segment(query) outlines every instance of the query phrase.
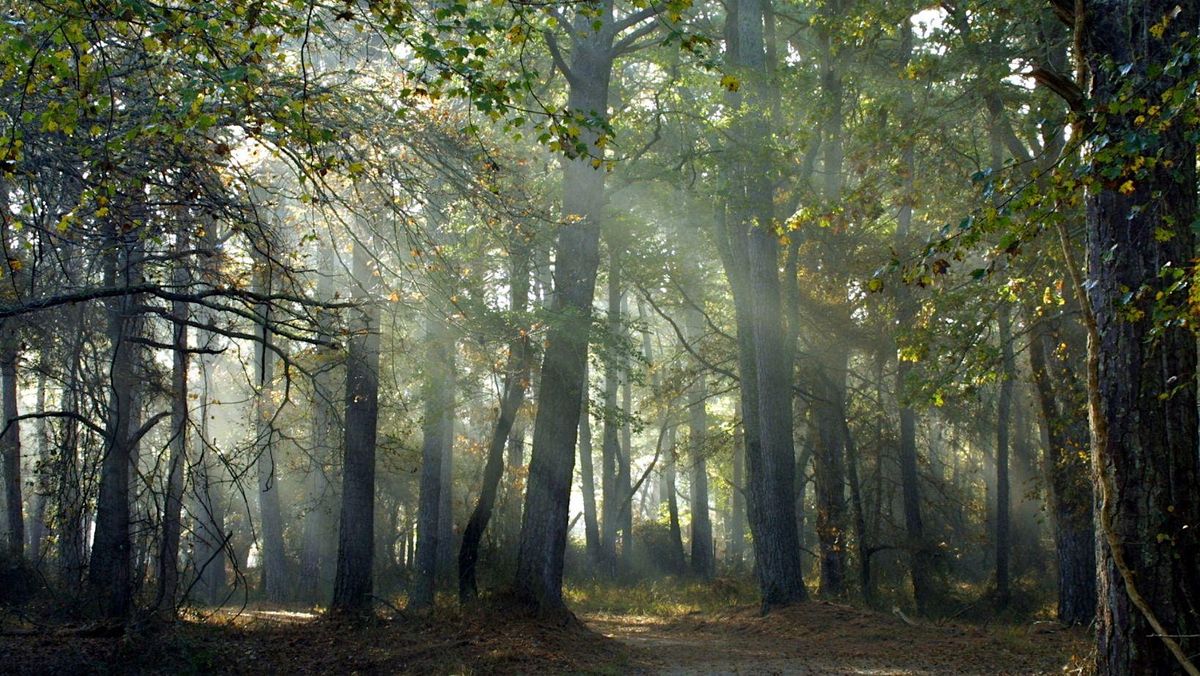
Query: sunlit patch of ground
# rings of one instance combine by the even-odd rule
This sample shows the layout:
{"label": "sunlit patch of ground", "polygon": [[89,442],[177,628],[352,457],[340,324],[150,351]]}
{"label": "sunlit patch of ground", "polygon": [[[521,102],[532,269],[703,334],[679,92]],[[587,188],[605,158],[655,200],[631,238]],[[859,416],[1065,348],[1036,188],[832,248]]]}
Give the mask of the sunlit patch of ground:
{"label": "sunlit patch of ground", "polygon": [[764,618],[754,606],[716,612],[694,612],[678,617],[595,612],[584,616],[590,627],[631,647],[646,673],[677,674],[1015,674],[1063,673],[1082,661],[1075,657],[1087,651],[1087,639],[1081,632],[1025,627],[1006,627],[991,630],[968,626],[908,625],[896,617],[838,604],[812,602],[774,611]]}

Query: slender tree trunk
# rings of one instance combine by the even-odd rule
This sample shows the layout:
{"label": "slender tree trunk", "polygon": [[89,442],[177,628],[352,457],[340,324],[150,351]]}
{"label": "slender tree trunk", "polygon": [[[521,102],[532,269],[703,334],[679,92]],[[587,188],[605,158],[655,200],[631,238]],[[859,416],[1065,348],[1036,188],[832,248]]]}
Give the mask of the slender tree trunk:
{"label": "slender tree trunk", "polygon": [[[523,404],[530,375],[528,333],[525,327],[513,327],[514,334],[511,338],[499,413],[489,447],[479,499],[464,531],[458,559],[459,591],[460,602],[466,603],[477,597],[476,567],[482,538],[492,514],[504,467],[504,449],[510,437],[518,412]],[[528,307],[529,285],[529,249],[523,248],[512,253],[510,278],[511,308],[514,316],[521,317]]]}
{"label": "slender tree trunk", "polygon": [[1013,358],[1010,311],[1007,305],[1001,305],[998,318],[1002,357],[1002,371],[997,413],[996,481],[995,532],[994,536],[995,558],[996,604],[998,608],[1006,607],[1010,598],[1010,557],[1012,546],[1009,465],[1009,433],[1012,397]]}
{"label": "slender tree trunk", "polygon": [[602,456],[602,509],[601,538],[602,554],[606,571],[611,576],[618,574],[617,536],[621,526],[622,505],[626,497],[621,486],[622,461],[623,453],[620,445],[621,413],[618,402],[621,366],[620,351],[616,344],[621,331],[621,303],[622,297],[620,251],[616,244],[610,244],[610,259],[607,290],[607,329],[610,337],[604,355],[604,376],[605,380],[604,399],[605,416],[603,423]]}
{"label": "slender tree trunk", "polygon": [[[320,600],[323,583],[329,574],[331,519],[331,497],[326,468],[342,450],[342,444],[338,439],[338,416],[335,407],[339,380],[344,380],[344,362],[338,350],[330,348],[318,348],[319,361],[313,381],[312,415],[310,433],[307,499],[310,505],[303,522],[303,540],[300,561],[300,596],[311,603]],[[327,270],[333,270],[332,243],[324,243],[321,257],[326,271],[320,275],[317,285],[317,297],[328,302],[335,297],[334,276]],[[332,341],[336,338],[332,312],[321,311],[317,320],[322,338]]]}
{"label": "slender tree trunk", "polygon": [[[691,569],[693,574],[703,579],[710,579],[715,573],[715,558],[712,527],[709,511],[708,478],[706,461],[708,424],[707,415],[707,389],[703,370],[698,369],[695,381],[690,389],[688,405],[689,413],[689,453],[692,466]],[[703,318],[699,309],[692,308],[687,317],[689,339],[695,342],[700,340],[703,333]]]}
{"label": "slender tree trunk", "polygon": [[1136,173],[1127,167],[1131,157],[1119,152],[1109,159],[1098,148],[1088,159],[1095,178],[1086,196],[1088,244],[1089,393],[1094,465],[1100,491],[1099,532],[1099,594],[1097,668],[1099,674],[1167,673],[1178,669],[1200,651],[1200,495],[1196,388],[1197,352],[1195,333],[1179,323],[1159,320],[1160,308],[1187,307],[1186,290],[1173,290],[1174,279],[1187,277],[1195,258],[1197,206],[1196,144],[1192,130],[1178,117],[1152,131],[1142,128],[1143,106],[1111,106],[1133,93],[1152,102],[1171,101],[1171,87],[1188,87],[1195,65],[1176,70],[1180,53],[1186,53],[1200,22],[1200,6],[1168,0],[1096,0],[1088,3],[1080,37],[1092,81],[1090,101],[1095,102],[1093,127],[1101,124],[1107,139],[1137,138],[1136,156],[1156,159],[1155,165]]}
{"label": "slender tree trunk", "polygon": [[593,565],[602,565],[602,553],[597,508],[595,496],[595,480],[594,476],[592,438],[589,410],[589,393],[586,362],[585,362],[582,393],[583,398],[578,433],[581,481],[583,496],[585,531],[585,543],[589,562]]}
{"label": "slender tree trunk", "polygon": [[[34,564],[40,567],[43,554],[43,545],[47,535],[46,517],[48,497],[53,489],[53,484],[51,476],[53,459],[49,426],[46,418],[39,418],[35,425],[38,454],[36,489],[34,495],[30,519],[29,538],[29,557]],[[40,414],[46,413],[46,393],[47,377],[44,362],[38,373],[36,396],[36,411]]]}
{"label": "slender tree trunk", "polygon": [[439,542],[443,535],[439,523],[442,510],[442,487],[443,455],[448,444],[446,419],[453,404],[453,396],[449,384],[453,377],[453,368],[446,353],[447,345],[452,343],[448,327],[443,318],[435,317],[431,314],[426,321],[426,352],[422,459],[417,524],[416,559],[416,573],[408,602],[409,608],[422,609],[432,606],[439,573]]}
{"label": "slender tree trunk", "polygon": [[[270,305],[263,302],[255,308],[258,321],[259,340],[255,343],[256,395],[256,465],[260,519],[260,551],[262,590],[266,599],[273,602],[283,602],[290,596],[277,470],[274,419],[277,409],[273,401],[275,353],[271,350]],[[272,292],[272,263],[263,255],[256,260],[255,283],[258,293],[268,294]]]}
{"label": "slender tree trunk", "polygon": [[1079,340],[1072,340],[1068,332],[1057,330],[1063,320],[1050,321],[1046,318],[1029,319],[1031,326],[1030,362],[1040,413],[1048,441],[1044,463],[1048,496],[1053,522],[1057,567],[1059,620],[1068,625],[1088,625],[1096,618],[1096,570],[1093,505],[1094,493],[1086,454],[1089,442],[1086,413],[1086,396],[1074,375],[1075,358],[1064,363],[1055,356],[1059,345],[1066,346],[1068,355],[1082,356],[1083,346]]}
{"label": "slender tree trunk", "polygon": [[454,519],[454,484],[453,480],[455,424],[455,377],[456,369],[455,346],[453,336],[447,332],[447,342],[444,348],[448,378],[444,382],[446,403],[442,409],[440,422],[443,427],[441,438],[443,444],[439,477],[440,483],[438,513],[437,572],[436,581],[439,587],[443,588],[451,585],[455,575],[456,533]]}
{"label": "slender tree trunk", "polygon": [[[728,553],[729,565],[735,570],[741,570],[744,565],[745,529],[745,502],[744,439],[742,435],[735,434],[733,439],[732,456],[732,483],[730,491],[730,517]],[[802,484],[798,489],[799,494],[804,493]]]}
{"label": "slender tree trunk", "polygon": [[352,297],[360,305],[352,310],[346,364],[345,415],[342,498],[339,526],[338,553],[331,612],[362,613],[370,611],[373,591],[376,436],[377,432],[380,346],[380,320],[378,304],[375,300],[375,270],[363,242],[355,242],[352,255]]}
{"label": "slender tree trunk", "polygon": [[[898,450],[906,540],[906,547],[909,553],[909,568],[914,603],[919,614],[927,614],[934,592],[932,575],[933,555],[926,538],[921,508],[921,495],[916,442],[916,413],[906,402],[909,382],[913,375],[913,363],[902,357],[897,357],[896,388],[900,422]],[[912,141],[906,140],[901,149],[902,180],[903,188],[896,234],[897,251],[907,251],[915,197],[915,150]],[[916,304],[909,286],[900,280],[895,290],[897,326],[904,327],[912,325],[916,312]],[[901,67],[906,68],[911,57],[913,36],[911,22],[906,20],[901,25]],[[907,139],[913,122],[912,92],[905,90],[903,94],[903,130]]]}
{"label": "slender tree trunk", "polygon": [[13,318],[0,322],[0,380],[3,414],[5,420],[3,433],[0,437],[0,454],[3,458],[7,520],[7,550],[14,559],[23,559],[25,552],[25,531],[22,490],[20,425],[16,420],[19,414],[18,406],[17,368],[19,339]]}
{"label": "slender tree trunk", "polygon": [[[79,463],[80,453],[80,425],[71,418],[63,421],[63,439],[55,467],[55,490],[57,518],[57,547],[58,571],[61,582],[72,592],[78,591],[83,577],[85,565],[84,548],[84,507],[80,489]],[[85,342],[85,334],[80,332],[71,338],[72,342],[67,376],[61,395],[61,406],[64,411],[77,414],[81,412],[82,386],[81,378],[82,358]],[[81,326],[83,315],[83,308],[81,304],[72,309],[68,316]]]}
{"label": "slender tree trunk", "polygon": [[[171,432],[168,477],[163,516],[163,531],[159,557],[157,611],[174,619],[178,598],[179,576],[179,556],[184,486],[188,444],[188,331],[189,309],[185,302],[176,299],[171,305],[173,360],[171,379]],[[181,257],[177,260],[173,283],[181,290],[186,287],[190,279],[183,256],[189,246],[185,229],[178,234],[177,248]]]}

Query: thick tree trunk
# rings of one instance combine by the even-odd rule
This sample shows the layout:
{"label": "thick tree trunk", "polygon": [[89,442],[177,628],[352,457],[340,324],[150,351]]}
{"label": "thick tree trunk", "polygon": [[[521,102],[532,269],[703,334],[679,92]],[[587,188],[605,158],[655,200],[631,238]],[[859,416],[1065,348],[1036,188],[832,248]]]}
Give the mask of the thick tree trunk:
{"label": "thick tree trunk", "polygon": [[726,33],[730,61],[743,81],[747,100],[743,107],[740,93],[731,94],[733,109],[741,111],[735,125],[736,138],[726,152],[731,181],[728,197],[728,221],[718,234],[718,248],[734,293],[738,338],[743,421],[746,434],[747,493],[756,564],[764,609],[805,599],[807,593],[801,576],[794,504],[793,449],[791,399],[791,366],[783,328],[778,263],[779,244],[769,227],[774,223],[772,189],[760,148],[768,128],[762,113],[768,87],[763,32],[765,0],[739,0],[727,15]]}
{"label": "thick tree trunk", "polygon": [[864,498],[861,485],[859,468],[861,460],[858,449],[845,416],[843,415],[843,432],[846,455],[846,467],[851,496],[851,504],[853,513],[856,548],[859,567],[859,580],[863,600],[868,606],[875,605],[875,590],[871,564],[872,551],[866,524]]}
{"label": "thick tree trunk", "polygon": [[[561,587],[575,449],[583,393],[589,330],[599,257],[599,238],[604,200],[605,171],[592,166],[591,159],[586,156],[564,160],[563,213],[570,221],[559,230],[554,275],[555,298],[543,362],[518,557],[516,595],[523,603],[546,610],[563,609]],[[569,110],[604,122],[607,118],[608,89],[614,56],[612,49],[612,10],[609,4],[598,18],[579,16],[574,27],[570,70],[573,78],[567,104]],[[604,149],[596,146],[596,132],[586,129],[580,135],[587,152],[602,158]]]}
{"label": "thick tree trunk", "polygon": [[380,319],[378,303],[375,297],[375,269],[363,242],[357,241],[352,248],[352,298],[360,305],[353,309],[346,361],[342,499],[339,524],[338,551],[331,612],[346,613],[363,613],[371,610],[373,590],[376,438],[377,432],[380,347]]}
{"label": "thick tree trunk", "polygon": [[[313,380],[312,414],[310,432],[307,500],[309,507],[304,517],[301,555],[299,596],[310,603],[318,602],[329,575],[331,553],[335,550],[330,545],[332,498],[326,469],[342,451],[343,440],[339,440],[338,415],[335,407],[339,380],[344,380],[345,363],[339,350],[323,347],[318,349],[319,360]],[[327,271],[334,269],[332,245],[327,242],[323,247],[322,256],[325,272],[320,275],[317,285],[317,297],[324,302],[335,298],[334,275]],[[320,311],[317,321],[322,338],[331,341],[337,340],[332,311]]]}
{"label": "thick tree trunk", "polygon": [[[528,332],[526,327],[513,327],[499,413],[487,454],[483,480],[478,501],[465,528],[458,558],[459,601],[465,603],[477,598],[476,566],[483,534],[490,520],[504,469],[504,453],[519,410],[523,404],[530,374]],[[521,317],[528,307],[529,285],[529,250],[523,247],[512,253],[509,284],[511,296],[510,306],[514,316]]]}
{"label": "thick tree trunk", "polygon": [[[131,610],[132,592],[130,513],[130,462],[134,442],[131,421],[133,417],[133,392],[138,385],[134,371],[135,351],[132,340],[137,300],[133,295],[115,297],[106,303],[107,333],[111,351],[109,379],[110,387],[108,413],[94,536],[89,571],[89,583],[99,600],[103,614],[112,618],[125,618]],[[141,282],[141,265],[136,246],[125,236],[118,234],[113,224],[108,243],[106,279],[109,285],[135,285]]]}
{"label": "thick tree trunk", "polygon": [[1102,674],[1169,673],[1200,651],[1200,512],[1196,379],[1197,353],[1195,334],[1179,323],[1160,321],[1161,308],[1187,307],[1186,290],[1171,290],[1174,279],[1189,276],[1196,249],[1197,190],[1195,137],[1181,118],[1152,130],[1143,128],[1141,115],[1152,115],[1140,105],[1115,106],[1132,92],[1150,102],[1171,101],[1170,89],[1190,82],[1194,65],[1175,71],[1179,50],[1186,50],[1200,23],[1200,6],[1168,0],[1094,0],[1088,3],[1082,38],[1092,81],[1091,99],[1097,106],[1092,128],[1102,125],[1106,139],[1136,138],[1136,157],[1154,158],[1156,163],[1136,172],[1128,168],[1132,156],[1119,152],[1111,158],[1097,148],[1089,159],[1096,182],[1086,195],[1088,243],[1087,296],[1094,321],[1089,336],[1089,382],[1094,465],[1100,489],[1099,593],[1097,671]]}

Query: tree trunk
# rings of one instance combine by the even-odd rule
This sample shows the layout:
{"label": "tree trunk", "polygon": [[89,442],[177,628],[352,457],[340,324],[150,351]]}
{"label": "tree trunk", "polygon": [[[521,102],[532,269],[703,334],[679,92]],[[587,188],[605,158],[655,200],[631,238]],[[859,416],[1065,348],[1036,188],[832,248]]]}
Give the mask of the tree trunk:
{"label": "tree trunk", "polygon": [[441,439],[443,444],[439,477],[440,481],[438,513],[437,570],[436,582],[438,586],[444,588],[453,584],[455,572],[456,533],[454,519],[454,491],[453,472],[454,464],[456,359],[454,338],[448,331],[443,352],[446,362],[447,378],[444,382],[445,394],[445,403],[441,410],[441,424],[443,428]]}
{"label": "tree trunk", "polygon": [[[157,611],[170,618],[174,618],[178,599],[179,575],[178,564],[181,532],[182,502],[185,481],[184,470],[187,463],[188,433],[188,305],[179,299],[171,303],[173,362],[171,377],[171,431],[168,476],[163,515],[163,531],[159,557]],[[179,290],[186,289],[190,278],[184,256],[189,244],[185,229],[180,229],[176,246],[180,256],[173,275],[173,282]]]}
{"label": "tree trunk", "polygon": [[17,368],[19,341],[14,318],[0,322],[0,382],[4,423],[3,433],[0,437],[0,454],[3,458],[7,520],[7,548],[10,555],[17,560],[23,559],[25,552],[25,531],[22,490],[20,426],[17,420],[18,414]]}
{"label": "tree trunk", "polygon": [[[586,156],[564,160],[563,213],[569,222],[559,230],[554,275],[555,299],[543,362],[518,557],[516,595],[525,604],[545,610],[564,609],[561,587],[575,449],[583,392],[589,333],[599,256],[599,238],[604,200],[605,171],[593,167],[590,158]],[[612,49],[612,7],[608,4],[598,18],[576,15],[570,67],[573,77],[568,98],[568,110],[603,122],[607,120],[608,89],[614,56]],[[597,133],[589,128],[579,135],[587,152],[602,158],[604,150],[596,145]]]}
{"label": "tree trunk", "polygon": [[[729,565],[735,570],[741,570],[745,562],[744,560],[746,509],[745,505],[744,436],[735,434],[733,439],[732,456],[732,484],[730,488],[730,515],[728,553]],[[802,486],[799,490],[802,494]]]}
{"label": "tree trunk", "polygon": [[[134,372],[135,352],[132,339],[137,301],[133,295],[115,296],[106,303],[107,335],[112,353],[109,372],[110,394],[94,536],[89,571],[89,583],[100,601],[102,613],[111,618],[125,618],[131,610],[132,590],[130,515],[130,466],[134,432],[131,428],[133,391],[138,386]],[[133,242],[139,235],[136,231],[127,236],[118,233],[116,225],[111,224],[105,273],[107,285],[133,286],[141,282],[141,262]]]}
{"label": "tree trunk", "polygon": [[1013,362],[1010,311],[1008,305],[1002,303],[998,311],[999,337],[1002,356],[1002,369],[997,408],[996,482],[995,525],[994,541],[995,559],[996,607],[1001,609],[1007,606],[1010,598],[1010,555],[1012,547],[1009,466],[1009,432],[1012,394]]}
{"label": "tree trunk", "polygon": [[350,335],[347,341],[342,490],[337,559],[331,613],[365,613],[371,610],[373,589],[375,490],[375,465],[378,405],[380,346],[380,320],[378,302],[374,297],[376,288],[374,266],[362,240],[353,244],[351,296],[359,305],[351,310]]}
{"label": "tree trunk", "polygon": [[[499,413],[487,454],[483,480],[478,501],[464,531],[458,559],[459,591],[460,602],[465,603],[477,598],[476,564],[483,535],[491,517],[504,468],[504,451],[519,410],[523,404],[530,375],[528,333],[526,327],[513,327]],[[512,253],[510,280],[511,310],[514,317],[522,317],[528,307],[529,285],[529,250],[524,246]]]}
{"label": "tree trunk", "polygon": [[447,346],[453,342],[444,318],[432,316],[426,318],[426,351],[422,459],[417,520],[416,573],[408,603],[409,608],[422,609],[432,606],[439,573],[439,542],[443,537],[440,525],[443,501],[441,495],[442,488],[443,456],[448,445],[446,419],[453,407],[453,394],[449,385],[453,377],[453,367],[446,354]]}
{"label": "tree trunk", "polygon": [[589,411],[590,392],[588,387],[587,366],[585,359],[582,394],[581,414],[578,431],[581,482],[582,486],[585,530],[585,544],[589,562],[595,566],[601,566],[602,556],[598,516],[595,495],[596,491],[594,473],[591,423]]}
{"label": "tree trunk", "polygon": [[[300,558],[300,597],[313,604],[321,599],[323,584],[329,575],[331,520],[331,494],[326,469],[342,451],[342,443],[338,439],[338,416],[335,407],[339,380],[344,380],[344,361],[339,350],[321,346],[318,350],[318,362],[312,382],[313,389],[309,452],[307,501],[310,507],[304,517],[302,548]],[[331,243],[323,243],[321,256],[326,272],[320,274],[317,285],[317,298],[327,302],[335,298],[333,269],[334,259]],[[331,342],[337,339],[333,313],[327,310],[320,310],[317,319],[321,337]]]}
{"label": "tree trunk", "polygon": [[[906,540],[906,548],[909,553],[909,569],[914,602],[918,614],[927,614],[934,591],[932,578],[933,556],[925,535],[921,506],[921,495],[916,442],[916,413],[907,403],[906,391],[913,376],[913,363],[902,356],[897,356],[896,391],[900,421],[898,450]],[[901,149],[902,182],[903,186],[895,240],[897,251],[907,251],[915,197],[915,151],[910,132],[914,115],[911,92],[906,89],[902,94],[903,108],[902,131],[906,140]],[[912,326],[917,308],[910,287],[901,279],[895,289],[897,327]],[[901,26],[901,68],[907,68],[911,57],[913,36],[911,22],[905,19]]]}
{"label": "tree trunk", "polygon": [[835,597],[844,594],[845,568],[847,545],[847,510],[845,494],[845,417],[846,379],[848,371],[848,350],[841,346],[829,346],[817,375],[817,400],[813,405],[817,428],[813,457],[817,508],[815,525],[819,548],[821,590],[822,594]]}
{"label": "tree trunk", "polygon": [[[1072,332],[1061,330],[1063,319],[1034,318],[1029,320],[1031,327],[1030,362],[1041,418],[1048,442],[1044,464],[1049,505],[1053,520],[1058,582],[1058,619],[1068,625],[1088,625],[1095,619],[1096,603],[1095,529],[1093,512],[1094,494],[1086,453],[1089,442],[1086,413],[1086,395],[1074,373],[1078,359],[1070,357],[1082,357],[1083,347],[1079,339],[1072,340]],[[1065,360],[1056,357],[1059,344],[1066,347]]]}
{"label": "tree trunk", "polygon": [[1100,489],[1099,550],[1098,674],[1170,673],[1200,651],[1200,509],[1196,382],[1197,352],[1195,334],[1179,322],[1161,322],[1159,315],[1187,305],[1186,290],[1172,290],[1173,280],[1189,275],[1194,258],[1197,190],[1195,163],[1197,147],[1191,131],[1180,118],[1153,131],[1142,128],[1143,105],[1115,106],[1132,92],[1152,102],[1171,101],[1171,88],[1189,83],[1195,66],[1175,71],[1179,50],[1187,50],[1200,18],[1198,5],[1170,0],[1094,0],[1088,3],[1082,39],[1092,82],[1091,99],[1097,106],[1092,128],[1102,124],[1106,139],[1136,138],[1137,157],[1155,158],[1156,163],[1136,173],[1127,166],[1131,156],[1118,151],[1112,158],[1097,150],[1089,159],[1096,181],[1086,195],[1088,243],[1087,296],[1093,321],[1089,327],[1089,392],[1094,464]]}
{"label": "tree trunk", "polygon": [[875,602],[875,591],[871,565],[872,550],[869,542],[865,514],[865,508],[860,479],[860,455],[845,415],[843,415],[843,432],[846,455],[846,465],[853,513],[856,547],[859,566],[859,581],[864,602],[871,607]]}
{"label": "tree trunk", "polygon": [[[712,527],[709,511],[708,478],[706,461],[708,425],[707,414],[707,390],[704,370],[698,366],[694,382],[690,388],[688,405],[689,413],[689,453],[692,465],[691,571],[694,575],[703,579],[710,579],[715,573],[715,560]],[[703,334],[703,317],[700,310],[693,308],[687,314],[688,339],[698,343]]]}
{"label": "tree trunk", "polygon": [[[34,564],[40,567],[43,554],[43,545],[47,535],[46,517],[48,496],[53,489],[53,484],[51,476],[53,457],[49,425],[46,418],[40,418],[36,424],[36,441],[38,452],[36,489],[34,495],[30,519],[29,538],[29,557]],[[46,393],[47,377],[44,362],[39,369],[36,394],[36,411],[40,414],[46,413]]]}
{"label": "tree trunk", "polygon": [[610,243],[610,261],[608,277],[607,319],[606,323],[609,336],[604,354],[604,412],[602,446],[602,497],[601,552],[605,571],[610,577],[618,573],[617,544],[617,535],[620,529],[620,516],[625,496],[619,484],[622,453],[620,446],[620,412],[618,403],[620,362],[617,344],[621,328],[621,310],[620,251]]}
{"label": "tree trunk", "polygon": [[784,338],[778,267],[779,242],[768,228],[774,223],[772,188],[761,149],[761,140],[769,134],[763,111],[768,89],[763,30],[765,0],[739,0],[727,14],[726,33],[730,62],[745,82],[738,91],[746,91],[747,105],[742,105],[740,93],[731,93],[733,109],[741,111],[734,125],[734,141],[726,151],[732,183],[729,187],[727,221],[718,236],[718,248],[734,293],[738,338],[743,421],[746,433],[747,493],[756,564],[764,609],[803,600],[807,594],[801,574],[794,505],[793,448],[791,410],[791,364],[782,357],[791,353]]}
{"label": "tree trunk", "polygon": [[[258,496],[260,515],[260,553],[262,590],[266,599],[273,602],[282,602],[289,598],[289,586],[277,471],[274,420],[277,410],[273,401],[275,352],[271,349],[271,328],[270,307],[268,303],[260,303],[255,310],[258,322],[259,339],[255,344],[256,392],[256,469],[258,481]],[[270,260],[265,256],[258,256],[255,262],[255,290],[262,294],[271,294],[273,277]]]}

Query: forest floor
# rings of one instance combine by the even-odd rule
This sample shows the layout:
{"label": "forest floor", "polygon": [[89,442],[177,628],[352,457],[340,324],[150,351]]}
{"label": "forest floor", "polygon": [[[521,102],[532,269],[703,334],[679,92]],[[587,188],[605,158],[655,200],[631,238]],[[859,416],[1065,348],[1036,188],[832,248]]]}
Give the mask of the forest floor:
{"label": "forest floor", "polygon": [[0,673],[149,673],[196,674],[225,673],[393,673],[814,674],[1022,674],[1080,672],[1088,645],[1086,635],[1047,623],[1016,626],[908,624],[896,616],[816,600],[761,616],[755,606],[743,604],[714,608],[670,599],[666,591],[646,602],[646,594],[626,593],[622,599],[643,599],[643,603],[604,603],[621,593],[607,590],[581,599],[577,593],[575,618],[541,619],[494,604],[471,610],[443,607],[432,617],[401,614],[391,619],[351,624],[323,619],[315,612],[299,609],[232,609],[193,617],[173,625],[136,625],[122,632],[92,623],[46,625],[0,608]]}

